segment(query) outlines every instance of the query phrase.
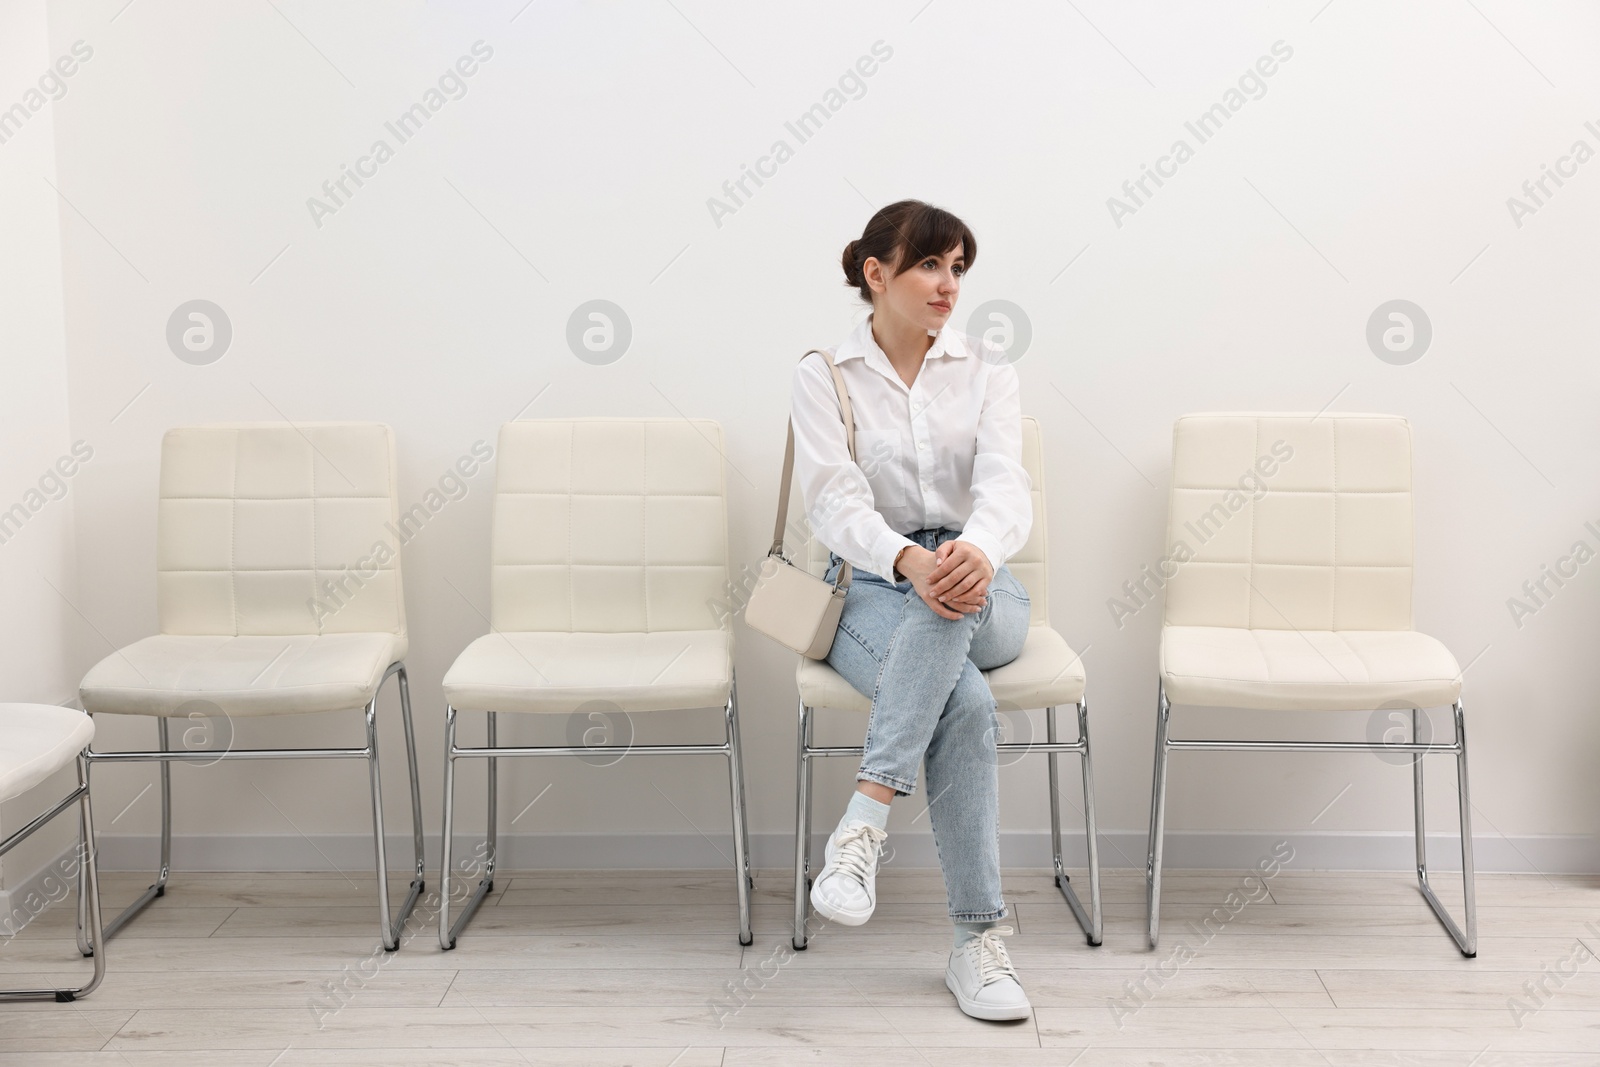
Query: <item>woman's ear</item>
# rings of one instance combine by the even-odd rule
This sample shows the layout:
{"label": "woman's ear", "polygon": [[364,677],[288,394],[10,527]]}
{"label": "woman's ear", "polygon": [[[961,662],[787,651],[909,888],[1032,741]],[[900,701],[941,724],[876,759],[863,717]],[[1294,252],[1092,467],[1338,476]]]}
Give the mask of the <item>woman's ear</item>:
{"label": "woman's ear", "polygon": [[867,257],[862,266],[862,277],[871,290],[876,293],[886,292],[887,286],[886,269],[883,263],[875,257]]}

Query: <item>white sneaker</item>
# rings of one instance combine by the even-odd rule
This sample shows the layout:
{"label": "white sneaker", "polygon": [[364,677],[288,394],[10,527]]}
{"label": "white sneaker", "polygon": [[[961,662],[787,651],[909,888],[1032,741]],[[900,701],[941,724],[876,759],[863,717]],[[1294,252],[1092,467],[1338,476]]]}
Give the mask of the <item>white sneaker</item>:
{"label": "white sneaker", "polygon": [[968,939],[961,948],[952,950],[946,974],[946,985],[955,996],[962,1011],[972,1017],[988,1020],[1015,1020],[1027,1018],[1031,1012],[1031,1006],[1021,986],[1000,936],[1014,933],[1011,927],[993,927],[977,937]]}
{"label": "white sneaker", "polygon": [[876,902],[875,875],[887,832],[861,820],[854,820],[835,829],[825,846],[825,866],[812,884],[810,899],[816,911],[832,921],[851,926],[862,925],[872,915]]}

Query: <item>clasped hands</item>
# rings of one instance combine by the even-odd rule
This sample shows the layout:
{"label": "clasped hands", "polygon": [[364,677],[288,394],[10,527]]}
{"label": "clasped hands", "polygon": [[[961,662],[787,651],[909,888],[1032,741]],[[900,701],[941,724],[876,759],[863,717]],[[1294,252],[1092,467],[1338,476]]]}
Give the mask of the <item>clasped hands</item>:
{"label": "clasped hands", "polygon": [[901,574],[912,581],[914,589],[931,610],[946,619],[959,619],[964,614],[980,611],[986,603],[988,587],[994,572],[986,554],[971,542],[953,539],[943,542],[933,552],[914,544],[905,550],[898,567]]}

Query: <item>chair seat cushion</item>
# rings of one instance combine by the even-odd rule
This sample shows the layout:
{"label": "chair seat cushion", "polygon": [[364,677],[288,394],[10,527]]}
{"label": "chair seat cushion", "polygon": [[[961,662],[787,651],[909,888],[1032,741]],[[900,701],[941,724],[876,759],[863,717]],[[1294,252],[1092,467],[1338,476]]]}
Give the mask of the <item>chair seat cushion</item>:
{"label": "chair seat cushion", "polygon": [[319,635],[159,635],[146,638],[107,656],[89,671],[79,687],[83,705],[88,711],[170,716],[189,701],[204,700],[229,717],[320,712],[361,708],[372,699],[388,667],[406,653],[406,638],[392,633],[339,633]]}
{"label": "chair seat cushion", "polygon": [[605,702],[610,710],[637,712],[723,707],[729,698],[732,674],[732,634],[725,629],[708,630],[603,633],[591,632],[495,632],[477,639],[460,654],[442,681],[446,702],[458,710],[546,713],[570,713],[589,701]]}
{"label": "chair seat cushion", "polygon": [[1460,671],[1452,654],[1436,639],[1414,631],[1309,631],[1178,626],[1163,627],[1159,668],[1171,703],[1272,710],[1374,710],[1382,708],[1421,708],[1453,704],[1461,692]]}
{"label": "chair seat cushion", "polygon": [[[1009,663],[983,672],[997,703],[1003,708],[1030,709],[1077,704],[1085,693],[1085,675],[1081,659],[1054,629],[1046,625],[1031,625],[1022,652]],[[813,708],[831,708],[870,712],[871,699],[860,693],[826,662],[802,657],[797,670],[797,683],[802,703]]]}
{"label": "chair seat cushion", "polygon": [[95,732],[92,718],[80,711],[55,705],[27,704],[0,704],[0,802],[15,798],[47,779],[58,770],[73,763],[77,755],[92,741]]}

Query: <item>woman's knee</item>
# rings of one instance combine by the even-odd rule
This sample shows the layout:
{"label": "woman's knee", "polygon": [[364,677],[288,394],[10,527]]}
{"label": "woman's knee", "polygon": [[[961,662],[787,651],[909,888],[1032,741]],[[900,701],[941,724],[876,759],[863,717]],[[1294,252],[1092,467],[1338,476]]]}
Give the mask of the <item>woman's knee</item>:
{"label": "woman's knee", "polygon": [[1020,655],[1025,644],[1031,623],[1031,603],[1020,584],[1016,584],[1016,592],[1004,587],[991,587],[988,616],[974,633],[968,653],[976,665],[985,670],[996,668],[1010,662]]}
{"label": "woman's knee", "polygon": [[972,718],[985,723],[991,718],[996,705],[987,681],[975,664],[968,660],[946,703],[946,713],[950,715]]}

